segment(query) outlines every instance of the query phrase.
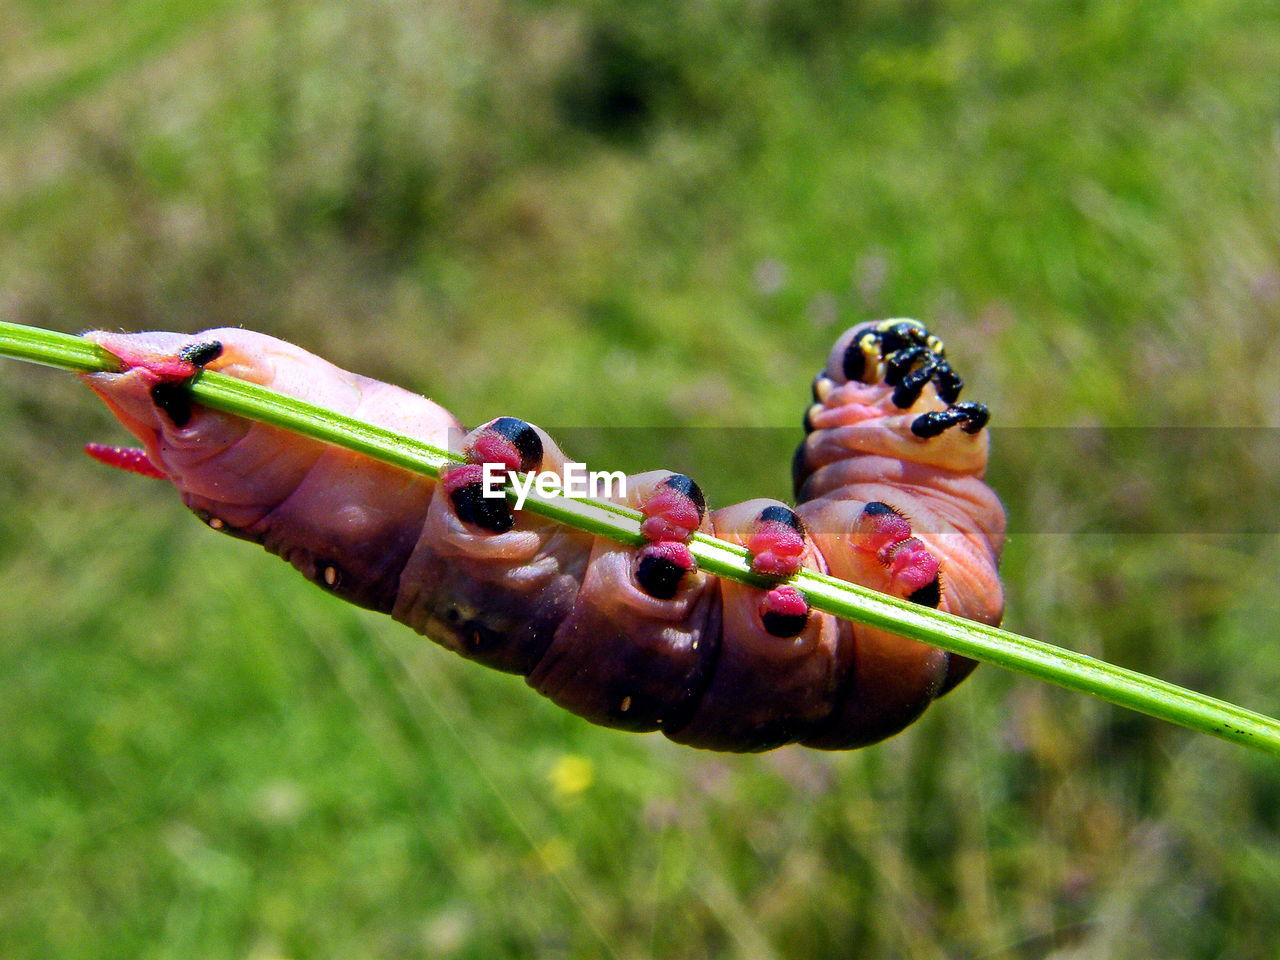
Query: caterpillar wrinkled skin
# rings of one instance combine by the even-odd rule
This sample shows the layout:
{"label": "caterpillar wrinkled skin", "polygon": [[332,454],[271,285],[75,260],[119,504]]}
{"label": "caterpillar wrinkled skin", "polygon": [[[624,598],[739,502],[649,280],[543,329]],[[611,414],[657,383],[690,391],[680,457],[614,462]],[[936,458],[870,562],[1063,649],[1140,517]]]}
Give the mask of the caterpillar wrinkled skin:
{"label": "caterpillar wrinkled skin", "polygon": [[[916,320],[860,324],[840,337],[816,380],[794,466],[797,507],[762,498],[708,512],[696,482],[665,470],[631,476],[616,501],[641,510],[646,546],[637,548],[590,536],[482,495],[483,466],[561,472],[569,461],[548,434],[524,421],[505,416],[466,433],[454,415],[423,396],[343,370],[287,342],[241,329],[215,329],[196,334],[92,332],[86,336],[120,358],[124,372],[81,375],[143,446],[143,451],[88,445],[97,459],[173,482],[187,506],[212,528],[263,545],[323,588],[351,602],[384,612],[467,658],[522,676],[540,693],[594,723],[635,731],[660,731],[675,742],[718,751],[764,751],[792,742],[823,749],[849,749],[874,743],[901,730],[972,670],[974,662],[918,642],[812,610],[787,580],[803,566],[983,623],[998,624],[1004,605],[997,567],[1006,524],[1001,503],[982,479],[988,455],[987,408],[957,400],[963,383],[949,365],[942,343]],[[464,454],[468,460],[432,479],[275,428],[198,405],[185,386],[201,368],[219,371]],[[699,571],[685,543],[695,530],[746,546],[754,569],[776,585],[766,590],[720,579]]]}

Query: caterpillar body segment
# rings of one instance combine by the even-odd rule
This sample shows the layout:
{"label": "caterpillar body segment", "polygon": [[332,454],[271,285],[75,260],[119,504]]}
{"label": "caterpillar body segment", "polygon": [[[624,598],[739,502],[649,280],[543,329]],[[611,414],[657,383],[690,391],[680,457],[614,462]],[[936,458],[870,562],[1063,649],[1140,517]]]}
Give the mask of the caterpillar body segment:
{"label": "caterpillar body segment", "polygon": [[168,476],[189,508],[214,529],[264,545],[327,590],[360,605],[389,612],[398,589],[399,576],[420,533],[434,489],[433,480],[270,426],[198,406],[180,427],[151,395],[169,372],[154,365],[190,346],[217,341],[223,350],[206,368],[264,385],[315,404],[444,446],[462,434],[461,424],[442,407],[410,391],[345,371],[283,340],[231,327],[197,335],[92,333],[87,336],[124,360],[127,371],[82,376],[142,443],[148,460]]}
{"label": "caterpillar body segment", "polygon": [[[660,731],[676,742],[719,751],[760,751],[795,742],[840,750],[875,742],[900,730],[973,668],[972,662],[911,640],[814,612],[787,581],[799,568],[813,569],[982,622],[998,623],[1003,605],[996,567],[1005,526],[1001,504],[981,479],[988,451],[985,407],[957,400],[964,381],[950,368],[940,341],[913,320],[856,326],[839,339],[815,385],[794,467],[798,507],[761,499],[711,511],[691,478],[661,470],[628,477],[622,492],[594,491],[640,511],[646,547],[630,547],[581,533],[484,495],[485,466],[562,473],[570,461],[545,431],[512,417],[501,417],[468,433],[448,411],[422,396],[348,372],[278,339],[232,327],[195,334],[88,334],[122,361],[123,372],[82,375],[144,447],[141,452],[95,446],[94,455],[108,463],[169,478],[191,509],[211,527],[264,545],[327,591],[390,615],[465,657],[523,676],[539,692],[592,722],[633,731]],[[438,481],[276,428],[203,407],[190,400],[184,382],[202,368],[219,371],[462,453],[469,462],[445,468]],[[698,570],[685,542],[696,531],[745,546],[755,571],[775,584],[764,588],[723,581]]]}
{"label": "caterpillar body segment", "polygon": [[[678,730],[686,727],[718,662],[722,621],[718,580],[696,569],[681,540],[654,539],[651,545],[639,550],[595,537],[576,604],[527,682],[545,696],[593,722],[635,731]],[[611,499],[645,512],[642,528],[655,538],[664,534],[686,538],[693,529],[713,535],[713,526],[700,507],[700,491],[691,513],[672,502],[670,480],[681,475],[655,470],[627,478],[626,495]],[[656,565],[667,571],[659,582],[651,571]]]}

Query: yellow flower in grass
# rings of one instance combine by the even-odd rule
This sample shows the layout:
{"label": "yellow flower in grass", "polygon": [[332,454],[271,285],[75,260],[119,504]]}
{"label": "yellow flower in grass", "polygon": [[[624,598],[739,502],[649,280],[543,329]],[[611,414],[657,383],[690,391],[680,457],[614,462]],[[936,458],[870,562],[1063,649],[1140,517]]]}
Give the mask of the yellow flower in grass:
{"label": "yellow flower in grass", "polygon": [[560,757],[550,769],[548,776],[554,794],[561,799],[567,799],[579,795],[590,787],[594,780],[594,767],[589,759],[579,755],[567,754]]}

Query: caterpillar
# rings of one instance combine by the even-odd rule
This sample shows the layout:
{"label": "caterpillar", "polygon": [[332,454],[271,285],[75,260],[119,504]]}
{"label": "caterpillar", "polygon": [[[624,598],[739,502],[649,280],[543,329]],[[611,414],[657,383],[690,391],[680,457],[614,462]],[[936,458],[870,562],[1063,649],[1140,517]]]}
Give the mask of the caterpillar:
{"label": "caterpillar", "polygon": [[[974,661],[811,609],[788,579],[805,567],[984,623],[999,623],[1004,604],[997,569],[1005,522],[1001,502],[982,479],[988,455],[987,409],[958,399],[963,383],[948,362],[942,342],[917,320],[862,323],[839,337],[817,378],[792,467],[797,506],[760,498],[709,512],[694,480],[666,470],[632,475],[609,499],[640,510],[645,546],[636,548],[597,538],[521,510],[486,488],[490,472],[563,472],[574,465],[543,430],[515,417],[500,417],[468,432],[450,412],[423,396],[346,371],[285,341],[234,327],[194,334],[90,332],[86,336],[120,359],[122,372],[81,374],[143,449],[90,444],[87,451],[107,464],[170,480],[191,510],[213,529],[260,544],[324,589],[360,606],[382,611],[456,652],[494,668],[522,675],[536,691],[594,723],[634,731],[660,731],[675,742],[712,750],[753,752],[795,743],[828,750],[862,747],[899,732],[973,669]],[[466,460],[431,478],[195,403],[185,386],[200,369],[216,370],[462,453]],[[719,579],[699,570],[686,543],[696,531],[746,546],[753,569],[773,585],[764,589]]]}

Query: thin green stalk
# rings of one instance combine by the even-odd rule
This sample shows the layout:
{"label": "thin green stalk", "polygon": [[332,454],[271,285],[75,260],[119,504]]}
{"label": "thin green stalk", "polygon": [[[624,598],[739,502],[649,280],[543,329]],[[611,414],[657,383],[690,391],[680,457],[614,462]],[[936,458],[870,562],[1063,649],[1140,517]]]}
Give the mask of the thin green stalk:
{"label": "thin green stalk", "polygon": [[[814,607],[843,618],[879,627],[975,659],[992,663],[1171,722],[1280,756],[1280,721],[1214,698],[1097,659],[993,627],[969,621],[806,570],[793,581]],[[192,397],[208,406],[271,424],[433,477],[447,464],[460,459],[449,451],[224,375],[206,371],[191,384]],[[80,372],[115,370],[120,365],[112,355],[81,338],[0,321],[0,355]],[[602,500],[529,497],[525,509],[589,533],[632,545],[642,543],[638,512]],[[767,582],[750,571],[745,548],[699,534],[690,542],[691,551],[704,571],[756,586]]]}

